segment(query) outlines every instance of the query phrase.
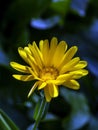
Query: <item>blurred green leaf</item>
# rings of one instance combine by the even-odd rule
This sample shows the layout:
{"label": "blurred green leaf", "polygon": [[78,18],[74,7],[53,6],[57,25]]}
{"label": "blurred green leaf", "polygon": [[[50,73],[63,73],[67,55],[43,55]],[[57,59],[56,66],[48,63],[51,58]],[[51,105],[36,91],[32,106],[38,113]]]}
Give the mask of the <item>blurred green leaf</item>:
{"label": "blurred green leaf", "polygon": [[69,101],[68,102],[71,106],[71,112],[69,116],[65,117],[64,122],[63,120],[63,125],[66,130],[75,130],[81,128],[83,126],[89,121],[90,115],[89,109],[86,99],[84,95],[76,92],[74,92],[70,90],[65,89],[61,89],[61,93],[65,100]]}
{"label": "blurred green leaf", "polygon": [[12,121],[0,108],[0,129],[3,130],[19,130],[19,129]]}
{"label": "blurred green leaf", "polygon": [[11,130],[11,129],[2,116],[1,114],[0,117],[0,129],[5,130]]}
{"label": "blurred green leaf", "polygon": [[70,5],[70,1],[72,0],[53,0],[53,3],[52,1],[50,8],[51,6],[51,9],[60,14],[63,16],[66,16],[64,15],[68,12]]}
{"label": "blurred green leaf", "polygon": [[[36,120],[37,120],[39,112],[40,112],[40,106],[41,108],[42,104],[44,101],[42,103],[42,98],[41,100],[40,98],[36,105],[34,112],[33,118]],[[44,108],[41,114],[41,120],[45,119],[44,118],[47,114],[49,106],[49,102],[48,104],[45,100]]]}
{"label": "blurred green leaf", "polygon": [[34,112],[33,118],[36,120],[38,115],[40,106],[41,105],[41,101],[40,99],[36,105]]}

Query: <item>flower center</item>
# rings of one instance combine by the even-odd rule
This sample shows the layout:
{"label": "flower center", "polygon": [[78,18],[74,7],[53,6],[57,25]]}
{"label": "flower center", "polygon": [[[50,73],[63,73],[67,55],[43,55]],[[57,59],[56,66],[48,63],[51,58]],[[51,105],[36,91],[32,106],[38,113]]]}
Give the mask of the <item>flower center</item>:
{"label": "flower center", "polygon": [[57,69],[53,67],[44,67],[40,72],[40,78],[45,81],[47,80],[51,80],[52,78],[52,80],[56,79],[59,73]]}

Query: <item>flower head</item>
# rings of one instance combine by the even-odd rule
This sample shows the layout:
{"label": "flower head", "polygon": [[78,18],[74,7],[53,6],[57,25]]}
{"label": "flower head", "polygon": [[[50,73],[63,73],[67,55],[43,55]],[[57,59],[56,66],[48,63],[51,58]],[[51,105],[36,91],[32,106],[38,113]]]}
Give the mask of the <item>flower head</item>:
{"label": "flower head", "polygon": [[74,46],[67,50],[67,43],[64,41],[60,41],[58,44],[57,38],[53,37],[51,40],[50,45],[48,40],[41,40],[39,43],[39,48],[34,41],[32,44],[28,44],[28,46],[23,48],[21,47],[18,48],[18,49],[19,54],[23,60],[28,64],[26,65],[22,65],[18,63],[14,62],[11,62],[10,65],[15,69],[18,71],[22,72],[22,74],[14,74],[13,77],[19,80],[26,81],[36,80],[35,84],[34,84],[29,93],[28,96],[29,97],[37,87],[38,90],[44,90],[45,97],[47,102],[48,102],[53,98],[58,96],[59,94],[59,89],[60,85],[64,85],[66,87],[77,90],[80,86],[77,80],[78,79],[88,74],[88,71],[85,69],[83,68],[87,66],[87,62],[82,60],[78,57],[73,58],[78,49],[77,46]]}

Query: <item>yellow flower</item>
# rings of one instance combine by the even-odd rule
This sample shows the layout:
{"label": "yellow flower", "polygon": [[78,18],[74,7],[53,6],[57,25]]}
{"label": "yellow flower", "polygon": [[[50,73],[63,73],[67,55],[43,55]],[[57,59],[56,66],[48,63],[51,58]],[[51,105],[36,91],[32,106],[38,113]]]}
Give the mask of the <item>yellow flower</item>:
{"label": "yellow flower", "polygon": [[22,74],[14,74],[13,77],[19,80],[26,81],[36,80],[35,84],[34,84],[29,93],[28,96],[29,97],[37,87],[39,91],[40,90],[43,89],[44,91],[45,97],[47,102],[51,101],[51,99],[57,97],[59,94],[59,89],[60,85],[64,85],[66,87],[77,90],[80,86],[78,82],[76,80],[88,74],[88,72],[86,69],[82,69],[87,66],[87,62],[82,60],[78,57],[73,58],[73,57],[77,51],[77,46],[74,46],[67,50],[67,43],[64,41],[60,41],[58,44],[57,38],[53,37],[50,43],[50,45],[48,40],[41,40],[39,43],[39,47],[36,45],[35,40],[32,44],[28,44],[28,46],[23,48],[21,47],[18,48],[19,55],[20,55],[27,64],[28,65],[22,65],[18,63],[14,62],[11,62],[10,65],[15,69],[18,71],[22,72]]}

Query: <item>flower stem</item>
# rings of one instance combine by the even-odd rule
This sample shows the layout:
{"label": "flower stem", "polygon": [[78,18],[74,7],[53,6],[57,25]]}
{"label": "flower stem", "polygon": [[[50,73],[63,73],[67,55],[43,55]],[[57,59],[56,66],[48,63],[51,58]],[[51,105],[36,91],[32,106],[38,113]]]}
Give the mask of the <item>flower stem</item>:
{"label": "flower stem", "polygon": [[34,125],[33,130],[37,130],[37,128],[39,124],[44,113],[45,109],[47,103],[45,98],[43,98],[41,102],[41,103],[38,114],[37,115],[36,120]]}

